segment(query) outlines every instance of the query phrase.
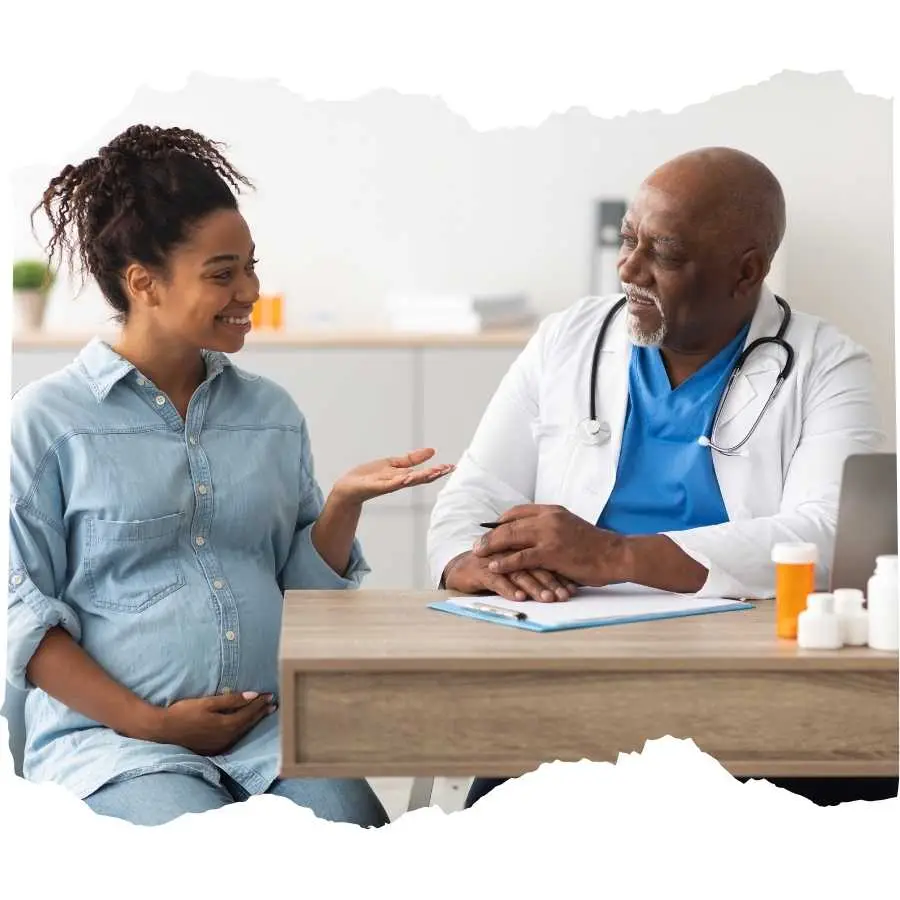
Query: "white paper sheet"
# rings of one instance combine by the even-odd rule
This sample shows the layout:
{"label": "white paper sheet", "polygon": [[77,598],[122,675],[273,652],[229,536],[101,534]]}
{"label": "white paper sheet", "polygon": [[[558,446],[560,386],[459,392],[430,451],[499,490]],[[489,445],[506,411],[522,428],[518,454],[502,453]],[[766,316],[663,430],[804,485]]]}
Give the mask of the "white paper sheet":
{"label": "white paper sheet", "polygon": [[604,588],[582,588],[571,600],[558,602],[510,601],[495,595],[451,598],[448,602],[453,605],[475,609],[482,605],[525,613],[529,621],[541,626],[552,627],[581,622],[598,621],[629,621],[638,618],[673,617],[699,610],[712,611],[728,608],[742,608],[735,601],[715,598],[697,598],[691,596],[658,591],[635,585],[618,585]]}

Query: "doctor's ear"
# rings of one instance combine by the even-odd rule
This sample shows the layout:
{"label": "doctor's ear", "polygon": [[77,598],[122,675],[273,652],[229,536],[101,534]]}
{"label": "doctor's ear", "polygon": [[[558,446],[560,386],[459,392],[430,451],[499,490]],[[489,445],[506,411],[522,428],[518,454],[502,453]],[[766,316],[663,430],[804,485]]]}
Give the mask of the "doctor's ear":
{"label": "doctor's ear", "polygon": [[738,269],[738,278],[735,288],[735,296],[747,296],[753,294],[761,285],[768,273],[770,263],[763,252],[757,248],[752,248],[744,253],[739,260]]}

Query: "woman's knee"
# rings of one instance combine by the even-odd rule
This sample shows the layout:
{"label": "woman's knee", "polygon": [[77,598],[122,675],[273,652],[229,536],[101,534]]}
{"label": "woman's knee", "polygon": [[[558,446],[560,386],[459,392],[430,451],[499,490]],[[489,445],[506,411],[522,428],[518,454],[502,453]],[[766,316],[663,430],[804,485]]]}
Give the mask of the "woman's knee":
{"label": "woman's knee", "polygon": [[213,785],[199,776],[165,772],[146,774],[106,784],[84,800],[97,814],[123,819],[139,825],[154,825],[163,824],[185,814],[206,812],[229,804],[234,801],[223,787]]}
{"label": "woman's knee", "polygon": [[273,794],[286,797],[298,805],[309,809],[319,818],[330,821],[355,824],[365,827],[380,827],[390,822],[386,811],[368,782],[363,779],[298,779],[277,780],[268,791]]}

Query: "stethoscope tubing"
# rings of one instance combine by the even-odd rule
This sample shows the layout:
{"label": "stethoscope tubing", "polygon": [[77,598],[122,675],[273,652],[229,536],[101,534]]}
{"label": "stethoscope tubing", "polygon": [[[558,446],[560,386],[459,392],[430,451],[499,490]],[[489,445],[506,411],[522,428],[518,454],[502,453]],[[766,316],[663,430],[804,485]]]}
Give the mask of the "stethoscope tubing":
{"label": "stethoscope tubing", "polygon": [[[745,347],[734,366],[726,386],[717,405],[708,438],[702,435],[698,442],[724,455],[742,455],[742,448],[750,439],[793,368],[795,356],[793,348],[784,337],[792,318],[792,311],[788,302],[776,295],[775,299],[782,311],[782,321],[776,335],[759,337]],[[731,448],[720,447],[713,439],[720,414],[733,384],[751,354],[764,344],[775,344],[785,351],[786,358],[773,389],[759,414],[745,437]],[[624,295],[613,306],[604,319],[594,345],[591,365],[589,403],[589,418],[586,423],[589,434],[597,435],[601,430],[608,431],[597,418],[596,398],[600,356],[610,324],[628,300]]]}

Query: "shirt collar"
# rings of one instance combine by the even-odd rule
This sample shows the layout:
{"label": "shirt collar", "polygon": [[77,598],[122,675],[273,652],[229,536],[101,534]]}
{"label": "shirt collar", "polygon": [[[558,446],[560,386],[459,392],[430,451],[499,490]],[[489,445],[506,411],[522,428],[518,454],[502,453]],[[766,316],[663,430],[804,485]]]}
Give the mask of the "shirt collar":
{"label": "shirt collar", "polygon": [[[92,392],[99,403],[105,399],[116,384],[131,373],[138,374],[135,366],[115,352],[110,345],[98,337],[94,337],[80,352],[76,361],[83,373]],[[221,373],[225,368],[233,365],[229,357],[221,352],[205,350],[202,351],[206,367],[206,381],[211,381]]]}

